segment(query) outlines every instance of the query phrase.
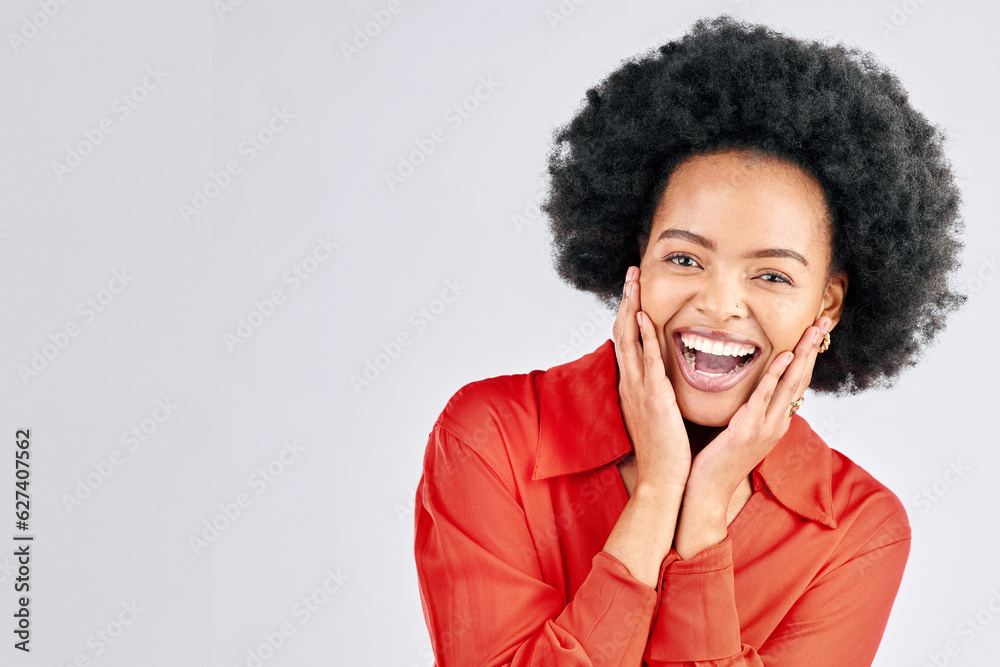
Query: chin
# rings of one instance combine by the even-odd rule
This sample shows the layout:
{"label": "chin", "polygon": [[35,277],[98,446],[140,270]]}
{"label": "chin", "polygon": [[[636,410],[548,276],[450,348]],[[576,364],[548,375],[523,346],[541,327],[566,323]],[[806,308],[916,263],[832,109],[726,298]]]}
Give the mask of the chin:
{"label": "chin", "polygon": [[683,418],[692,423],[708,427],[726,427],[740,406],[732,406],[726,401],[721,401],[716,398],[708,398],[692,402],[686,401],[678,397],[678,405]]}
{"label": "chin", "polygon": [[[689,422],[707,427],[726,427],[736,413],[749,399],[760,380],[765,354],[759,342],[722,332],[718,332],[702,327],[688,326],[667,335],[661,343],[661,353],[664,360],[664,370],[673,387],[681,414]],[[729,360],[731,368],[727,373],[717,362],[721,359]],[[715,349],[709,351],[714,339]],[[740,354],[736,354],[740,350],[751,350]],[[731,345],[740,347],[730,349]]]}

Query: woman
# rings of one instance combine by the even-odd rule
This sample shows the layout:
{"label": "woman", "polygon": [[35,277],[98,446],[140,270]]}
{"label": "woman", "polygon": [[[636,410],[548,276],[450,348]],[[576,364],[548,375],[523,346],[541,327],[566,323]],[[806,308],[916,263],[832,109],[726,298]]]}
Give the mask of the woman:
{"label": "woman", "polygon": [[587,104],[557,135],[549,169],[553,183],[544,209],[552,221],[559,274],[618,310],[612,339],[578,360],[549,369],[473,382],[456,392],[432,427],[416,498],[415,552],[423,607],[438,665],[871,665],[910,553],[907,514],[894,494],[842,454],[830,449],[798,414],[805,389],[847,394],[886,384],[914,361],[963,299],[946,286],[960,246],[959,196],[936,129],[911,107],[897,79],[861,52],[793,39],[725,17],[696,23],[690,34],[620,68],[587,94]]}

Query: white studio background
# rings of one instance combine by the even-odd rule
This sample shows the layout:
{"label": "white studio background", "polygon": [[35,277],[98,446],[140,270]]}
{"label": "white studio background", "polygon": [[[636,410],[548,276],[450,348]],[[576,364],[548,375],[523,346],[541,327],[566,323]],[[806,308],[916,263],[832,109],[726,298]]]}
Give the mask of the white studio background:
{"label": "white studio background", "polygon": [[[995,665],[1000,638],[1000,555],[995,476],[1000,465],[995,410],[1000,238],[997,209],[998,5],[984,2],[606,1],[495,2],[191,0],[132,2],[9,0],[0,8],[0,283],[2,287],[0,413],[0,664],[136,666],[431,665],[413,561],[413,495],[429,430],[451,394],[473,379],[546,368],[591,351],[610,335],[611,316],[596,301],[560,282],[551,266],[545,221],[535,211],[552,131],[571,117],[590,88],[626,58],[680,35],[699,16],[728,12],[802,36],[850,42],[871,51],[902,78],[916,107],[949,132],[948,150],[963,189],[967,244],[961,282],[971,298],[936,348],[892,389],[839,400],[812,395],[801,413],[827,440],[893,489],[907,506],[915,530],[911,556],[876,665]],[[14,438],[22,428],[31,428],[31,653],[15,650]],[[428,154],[391,189],[384,176],[421,145]]]}

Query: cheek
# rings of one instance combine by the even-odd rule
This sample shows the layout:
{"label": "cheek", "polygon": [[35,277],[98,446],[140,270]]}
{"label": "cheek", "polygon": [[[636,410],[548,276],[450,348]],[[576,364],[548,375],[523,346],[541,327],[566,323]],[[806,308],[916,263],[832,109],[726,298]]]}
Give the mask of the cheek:
{"label": "cheek", "polygon": [[796,323],[808,318],[813,306],[813,300],[809,299],[804,302],[804,296],[801,292],[796,294],[782,295],[776,295],[768,299],[762,299],[759,305],[761,312],[759,316],[770,322]]}
{"label": "cheek", "polygon": [[642,309],[651,319],[657,328],[661,328],[677,310],[682,299],[678,286],[671,285],[671,281],[661,278],[645,280],[640,277],[640,304]]}
{"label": "cheek", "polygon": [[806,328],[813,324],[815,311],[818,305],[811,302],[805,303],[789,298],[784,298],[756,304],[754,311],[759,322],[773,348],[772,357],[783,351],[794,349]]}
{"label": "cheek", "polygon": [[660,278],[643,281],[640,276],[640,304],[643,311],[653,323],[660,349],[661,358],[669,365],[671,362],[672,356],[664,330],[666,324],[678,310],[683,302],[678,286],[671,284],[671,281]]}

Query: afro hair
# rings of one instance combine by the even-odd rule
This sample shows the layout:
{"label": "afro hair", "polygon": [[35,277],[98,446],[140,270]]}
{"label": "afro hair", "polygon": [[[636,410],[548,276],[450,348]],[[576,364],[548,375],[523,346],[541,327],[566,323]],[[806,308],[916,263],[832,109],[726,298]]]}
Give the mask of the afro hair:
{"label": "afro hair", "polygon": [[595,294],[609,309],[619,307],[626,268],[640,263],[640,241],[649,234],[655,207],[673,169],[687,157],[735,148],[762,152],[794,163],[818,179],[826,195],[833,232],[833,269],[847,271],[850,283],[837,331],[837,343],[816,361],[810,388],[843,394],[892,385],[900,371],[914,364],[966,297],[947,285],[961,249],[960,194],[943,148],[944,134],[911,106],[899,79],[858,48],[797,39],[725,16],[698,20],[685,36],[628,60],[586,93],[586,102],[568,123],[556,130],[548,158],[549,188],[541,207],[549,219],[557,275],[576,288]]}

